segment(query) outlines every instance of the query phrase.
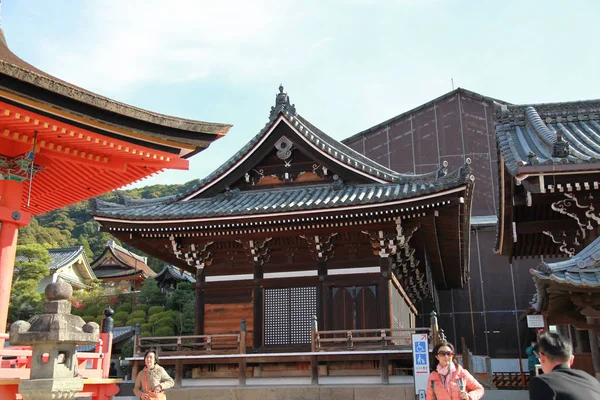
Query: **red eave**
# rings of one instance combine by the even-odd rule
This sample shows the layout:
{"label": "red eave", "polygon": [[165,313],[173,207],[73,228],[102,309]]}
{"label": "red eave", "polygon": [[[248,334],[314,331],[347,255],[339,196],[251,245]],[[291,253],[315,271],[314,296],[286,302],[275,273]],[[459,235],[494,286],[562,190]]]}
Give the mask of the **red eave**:
{"label": "red eave", "polygon": [[104,135],[32,112],[5,102],[0,101],[0,155],[11,158],[32,151],[35,142],[35,153],[34,165],[44,169],[34,174],[30,193],[28,181],[22,199],[22,210],[35,215],[100,195],[148,177],[165,169],[189,169],[189,161],[181,158],[177,155]]}

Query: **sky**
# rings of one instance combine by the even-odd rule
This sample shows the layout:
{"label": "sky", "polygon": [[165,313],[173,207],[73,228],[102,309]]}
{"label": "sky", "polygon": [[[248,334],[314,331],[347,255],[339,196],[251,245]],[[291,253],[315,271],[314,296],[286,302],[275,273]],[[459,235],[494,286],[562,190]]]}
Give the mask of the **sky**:
{"label": "sky", "polygon": [[180,183],[206,176],[233,155],[265,125],[281,82],[300,115],[339,141],[438,97],[458,87],[516,104],[559,102],[600,98],[600,2],[596,0],[535,1],[349,0],[241,0],[237,1],[215,0],[3,0],[2,5],[2,26],[10,49],[22,59],[59,78],[112,99],[155,112],[197,120],[233,124],[231,132],[191,159],[189,171],[166,171],[133,186]]}

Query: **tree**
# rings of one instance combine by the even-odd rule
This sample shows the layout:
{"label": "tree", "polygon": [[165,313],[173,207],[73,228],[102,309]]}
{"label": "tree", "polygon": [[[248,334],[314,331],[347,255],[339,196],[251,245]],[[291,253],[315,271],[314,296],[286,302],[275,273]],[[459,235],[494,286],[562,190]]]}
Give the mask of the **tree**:
{"label": "tree", "polygon": [[52,261],[47,250],[41,244],[29,244],[17,246],[14,272],[9,309],[9,321],[13,322],[17,320],[27,320],[40,310],[43,299],[42,294],[37,291],[38,286],[41,280],[49,274],[48,264]]}
{"label": "tree", "polygon": [[156,279],[146,279],[142,284],[139,294],[139,301],[150,306],[157,305],[165,305],[165,297],[158,286]]}
{"label": "tree", "polygon": [[189,282],[182,282],[178,283],[169,300],[168,308],[172,310],[178,311],[178,317],[176,318],[178,334],[193,333],[194,328],[195,308],[195,294],[193,284]]}

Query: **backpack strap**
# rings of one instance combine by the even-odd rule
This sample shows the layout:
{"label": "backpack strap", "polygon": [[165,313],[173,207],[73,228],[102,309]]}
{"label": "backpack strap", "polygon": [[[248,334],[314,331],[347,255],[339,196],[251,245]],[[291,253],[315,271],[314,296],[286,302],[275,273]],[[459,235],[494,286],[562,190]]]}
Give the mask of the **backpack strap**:
{"label": "backpack strap", "polygon": [[435,390],[435,381],[431,380],[430,382],[433,394],[433,396],[434,400],[437,400],[437,398]]}

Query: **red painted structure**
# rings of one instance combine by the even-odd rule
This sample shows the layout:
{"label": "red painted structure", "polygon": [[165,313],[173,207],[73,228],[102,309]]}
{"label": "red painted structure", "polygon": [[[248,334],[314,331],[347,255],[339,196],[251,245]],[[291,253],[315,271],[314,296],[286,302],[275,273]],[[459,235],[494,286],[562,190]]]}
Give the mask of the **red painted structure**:
{"label": "red painted structure", "polygon": [[[154,113],[111,100],[70,84],[45,73],[20,59],[10,51],[0,28],[0,333],[5,332],[13,273],[18,229],[28,224],[31,216],[42,213],[97,196],[142,179],[166,169],[188,169],[187,158],[203,150],[213,141],[226,134],[231,125],[188,120]],[[4,338],[0,338],[0,350],[4,343]]]}

